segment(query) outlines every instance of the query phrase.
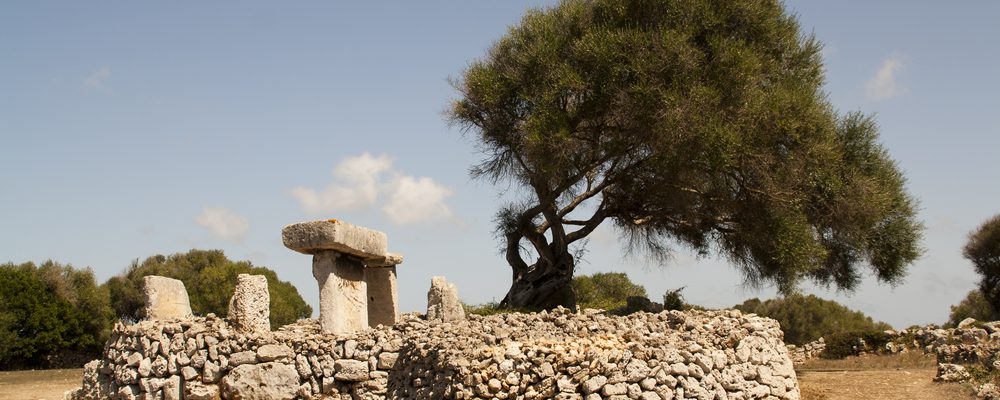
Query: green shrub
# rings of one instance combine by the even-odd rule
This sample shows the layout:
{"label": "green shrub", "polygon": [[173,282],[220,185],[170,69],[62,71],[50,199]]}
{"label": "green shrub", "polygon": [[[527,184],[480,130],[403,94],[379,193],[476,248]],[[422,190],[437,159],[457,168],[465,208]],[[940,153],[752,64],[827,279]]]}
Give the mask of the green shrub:
{"label": "green shrub", "polygon": [[627,298],[634,296],[647,297],[645,288],[632,282],[625,273],[596,273],[590,276],[584,275],[574,276],[572,284],[576,295],[577,305],[582,308],[591,308],[609,310],[625,309],[627,305]]}
{"label": "green shrub", "polygon": [[219,316],[227,316],[229,301],[235,289],[237,275],[242,273],[263,275],[267,278],[270,297],[270,321],[273,329],[310,316],[313,310],[301,297],[295,287],[288,282],[279,280],[275,272],[267,268],[253,265],[248,261],[235,262],[227,259],[221,250],[192,250],[186,253],[179,253],[168,256],[158,255],[147,258],[140,264],[136,261],[122,274],[112,278],[105,284],[117,314],[123,320],[137,321],[144,318],[144,301],[142,293],[143,276],[156,275],[174,278],[183,281],[188,292],[193,313],[200,315],[213,313]]}
{"label": "green shrub", "polygon": [[16,265],[11,263],[0,265],[0,314],[0,369],[28,367],[64,367],[68,358],[92,357],[98,354],[109,334],[113,318],[106,294],[96,285],[92,271],[88,269],[77,270],[70,266],[48,261],[38,266],[32,263]]}
{"label": "green shrub", "polygon": [[886,344],[892,341],[893,336],[880,331],[856,331],[854,332],[842,332],[829,335],[823,338],[826,344],[826,348],[821,355],[822,358],[831,359],[841,359],[851,356],[856,356],[862,353],[877,353],[883,350]]}
{"label": "green shrub", "polygon": [[883,322],[876,322],[861,312],[852,310],[834,301],[822,299],[813,295],[804,296],[800,294],[794,294],[781,298],[771,299],[764,301],[754,298],[733,307],[743,312],[756,314],[777,320],[783,330],[785,343],[800,345],[816,340],[821,337],[828,338],[828,335],[847,332],[877,332],[891,329],[891,326]]}

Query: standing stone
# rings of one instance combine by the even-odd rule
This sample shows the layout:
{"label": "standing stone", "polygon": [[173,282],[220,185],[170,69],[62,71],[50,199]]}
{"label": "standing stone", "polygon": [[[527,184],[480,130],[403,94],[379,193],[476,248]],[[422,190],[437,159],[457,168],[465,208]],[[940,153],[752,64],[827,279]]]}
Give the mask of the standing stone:
{"label": "standing stone", "polygon": [[379,325],[392,326],[397,322],[399,313],[397,284],[396,265],[402,263],[402,256],[390,253],[384,257],[373,260],[366,260],[365,279],[367,285],[368,303],[368,317],[370,326],[374,327]]}
{"label": "standing stone", "polygon": [[182,281],[160,276],[150,275],[144,277],[145,312],[147,320],[157,320],[187,318],[192,317],[192,312],[187,291]]}
{"label": "standing stone", "polygon": [[444,277],[436,276],[432,278],[432,284],[428,294],[428,298],[427,319],[434,321],[453,321],[466,319],[463,307],[459,300],[457,290],[454,284],[448,283]]}
{"label": "standing stone", "polygon": [[267,279],[264,275],[239,274],[237,278],[237,284],[229,305],[228,316],[231,324],[238,330],[242,332],[270,332],[269,309],[270,302]]}
{"label": "standing stone", "polygon": [[313,274],[319,284],[320,298],[320,324],[322,332],[326,333],[343,334],[355,332],[368,327],[367,294],[364,265],[360,259],[330,251],[324,251],[313,256]]}

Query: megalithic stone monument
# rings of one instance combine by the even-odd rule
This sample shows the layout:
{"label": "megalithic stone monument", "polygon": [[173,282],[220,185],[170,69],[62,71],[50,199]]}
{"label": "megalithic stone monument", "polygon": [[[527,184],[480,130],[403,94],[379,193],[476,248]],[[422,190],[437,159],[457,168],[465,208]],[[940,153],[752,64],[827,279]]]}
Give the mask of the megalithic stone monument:
{"label": "megalithic stone monument", "polygon": [[390,253],[384,257],[366,260],[365,277],[368,293],[368,312],[369,326],[374,327],[379,325],[392,326],[397,322],[399,313],[397,287],[396,265],[401,264],[403,259],[401,255]]}
{"label": "megalithic stone monument", "polygon": [[[369,327],[369,315],[380,323],[395,322],[398,310],[395,280],[395,266],[403,261],[400,256],[387,253],[387,238],[384,233],[335,220],[326,220],[300,223],[287,226],[282,230],[283,244],[296,252],[313,255],[313,274],[319,284],[320,298],[320,323],[322,332],[339,334],[355,332]],[[388,311],[370,312],[369,304],[376,304],[376,310],[392,310],[392,318],[382,315]],[[380,270],[367,274],[366,265]]]}

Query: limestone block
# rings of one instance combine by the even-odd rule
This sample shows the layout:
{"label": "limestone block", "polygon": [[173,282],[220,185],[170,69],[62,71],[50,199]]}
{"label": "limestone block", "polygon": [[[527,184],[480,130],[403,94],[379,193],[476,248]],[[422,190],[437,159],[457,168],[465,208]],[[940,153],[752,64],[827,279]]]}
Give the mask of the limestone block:
{"label": "limestone block", "polygon": [[391,326],[397,322],[399,313],[397,284],[396,267],[392,266],[365,268],[365,281],[367,286],[368,300],[368,324],[373,327],[380,325]]}
{"label": "limestone block", "polygon": [[238,274],[237,283],[232,297],[229,303],[228,317],[231,325],[241,332],[270,332],[269,309],[270,302],[267,279],[264,275]]}
{"label": "limestone block", "polygon": [[386,256],[387,238],[385,233],[334,220],[299,223],[287,226],[282,231],[283,242],[285,246],[300,253],[311,254],[316,254],[325,250],[331,250],[356,256],[365,259],[375,259]]}
{"label": "limestone block", "polygon": [[367,286],[365,280],[364,265],[360,259],[341,255],[333,251],[323,251],[313,256],[313,274],[319,284],[320,298],[320,314],[319,319],[322,332],[326,333],[343,334],[355,332],[368,327],[367,294]]}
{"label": "limestone block", "polygon": [[229,372],[222,380],[221,386],[223,397],[227,398],[242,399],[295,399],[299,386],[299,377],[293,366],[286,364],[272,362],[272,363],[240,365]]}
{"label": "limestone block", "polygon": [[459,300],[457,290],[454,284],[448,283],[444,277],[436,276],[432,278],[432,284],[428,294],[427,320],[436,321],[453,321],[465,319],[464,310]]}
{"label": "limestone block", "polygon": [[382,267],[395,266],[403,263],[403,256],[399,254],[395,253],[387,253],[383,256],[379,257],[369,258],[365,260],[365,265],[368,267]]}
{"label": "limestone block", "polygon": [[183,283],[179,280],[160,276],[151,275],[144,278],[145,311],[147,320],[158,320],[182,318],[188,318],[192,316],[192,312],[187,291]]}

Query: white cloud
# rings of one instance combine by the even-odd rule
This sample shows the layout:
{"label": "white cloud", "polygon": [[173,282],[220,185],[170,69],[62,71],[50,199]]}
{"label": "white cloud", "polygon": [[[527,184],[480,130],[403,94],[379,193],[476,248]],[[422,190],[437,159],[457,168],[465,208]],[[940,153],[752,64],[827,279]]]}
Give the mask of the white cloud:
{"label": "white cloud", "polygon": [[908,89],[897,82],[897,73],[904,67],[901,58],[893,56],[885,60],[879,68],[875,75],[867,82],[866,87],[867,96],[871,100],[885,100],[903,94]]}
{"label": "white cloud", "polygon": [[196,217],[195,221],[197,224],[207,228],[215,237],[225,240],[241,243],[249,230],[249,222],[246,218],[226,208],[220,208],[204,207],[202,212]]}
{"label": "white cloud", "polygon": [[359,156],[346,159],[337,165],[333,170],[334,182],[321,192],[305,187],[297,187],[292,190],[292,195],[298,198],[304,210],[310,214],[320,214],[341,211],[353,211],[366,208],[374,204],[377,200],[381,176],[391,168],[392,159],[385,155],[374,157],[367,152]]}
{"label": "white cloud", "polygon": [[426,221],[441,218],[446,218],[452,215],[450,208],[445,203],[445,199],[453,194],[452,190],[426,177],[416,178],[408,176],[400,176],[390,184],[391,190],[389,194],[390,199],[382,208],[383,213],[395,224],[406,224]]}
{"label": "white cloud", "polygon": [[333,171],[334,181],[323,190],[319,191],[306,187],[295,187],[290,192],[299,202],[305,212],[312,215],[349,212],[365,210],[382,202],[381,212],[392,222],[398,224],[408,224],[428,221],[434,219],[451,217],[452,213],[445,201],[454,191],[427,177],[413,177],[393,168],[393,159],[385,154],[375,157],[368,153],[364,153],[359,156],[348,158],[338,164]]}
{"label": "white cloud", "polygon": [[83,80],[83,84],[86,88],[107,93],[111,93],[111,87],[106,84],[111,75],[111,69],[107,66],[103,66]]}

